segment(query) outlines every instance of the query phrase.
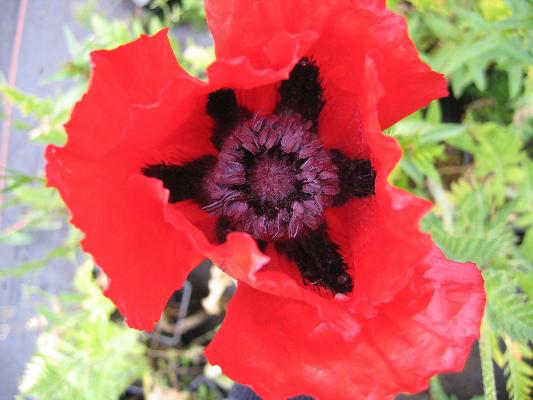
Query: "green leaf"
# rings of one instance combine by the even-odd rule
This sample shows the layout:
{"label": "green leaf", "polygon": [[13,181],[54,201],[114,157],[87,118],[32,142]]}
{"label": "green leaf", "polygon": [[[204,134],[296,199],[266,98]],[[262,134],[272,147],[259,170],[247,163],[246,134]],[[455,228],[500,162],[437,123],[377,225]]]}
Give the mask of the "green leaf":
{"label": "green leaf", "polygon": [[447,124],[440,124],[421,135],[420,142],[423,143],[433,143],[440,142],[445,140],[450,139],[463,134],[467,131],[467,127],[465,125],[459,124],[445,123]]}
{"label": "green leaf", "polygon": [[[13,268],[3,268],[0,271],[0,279],[7,278],[19,278],[27,274],[43,268],[47,266],[49,261],[48,257],[43,259],[35,260],[23,264]],[[31,236],[30,239],[31,243]]]}
{"label": "green leaf", "polygon": [[[32,238],[30,234],[25,232],[19,231],[4,231],[0,233],[0,243],[7,245],[18,246],[28,245],[32,242]],[[0,271],[0,275],[4,272]]]}
{"label": "green leaf", "polygon": [[400,167],[405,174],[415,182],[417,186],[422,186],[424,179],[424,175],[413,162],[411,158],[408,154],[404,154],[404,155],[400,162]]}
{"label": "green leaf", "polygon": [[67,137],[66,133],[62,127],[57,129],[51,129],[44,131],[33,131],[32,133],[31,140],[40,143],[57,145],[58,146],[64,146],[67,141]]}
{"label": "green leaf", "polygon": [[504,371],[507,378],[506,387],[511,399],[512,400],[525,400],[530,398],[530,394],[533,387],[533,367],[527,362],[533,358],[533,350],[527,346],[514,342],[509,339],[505,340],[506,349],[504,353],[505,363]]}
{"label": "green leaf", "polygon": [[424,21],[436,37],[447,38],[454,40],[459,40],[463,36],[461,30],[457,24],[452,24],[445,16],[432,13],[424,13]]}
{"label": "green leaf", "polygon": [[13,194],[17,201],[17,204],[31,207],[34,210],[53,211],[59,208],[63,208],[63,204],[59,197],[58,192],[53,188],[43,186],[25,185],[17,188],[13,193]]}
{"label": "green leaf", "polygon": [[524,294],[518,291],[516,282],[510,274],[503,271],[488,270],[483,273],[485,281],[485,285],[487,296],[487,314],[491,324],[497,332],[510,337],[514,340],[524,344],[533,341],[533,305],[528,297]]}
{"label": "green leaf", "polygon": [[480,339],[479,344],[481,363],[483,384],[485,397],[486,400],[497,400],[497,396],[492,358],[492,350],[490,338],[491,334],[484,317],[481,327]]}
{"label": "green leaf", "polygon": [[7,267],[3,266],[0,270],[0,278],[19,278],[27,274],[46,267],[55,259],[60,258],[67,258],[75,253],[78,248],[78,242],[73,243],[65,243],[61,246],[51,250],[47,255],[42,258],[24,263],[15,267]]}
{"label": "green leaf", "polygon": [[430,394],[432,400],[457,400],[457,397],[454,395],[448,396],[443,388],[438,376],[435,377],[430,380],[430,386],[429,390]]}
{"label": "green leaf", "polygon": [[533,63],[533,56],[526,50],[522,49],[522,43],[515,38],[506,41],[501,39],[499,42],[500,50],[511,58],[516,62],[522,63],[526,65]]}
{"label": "green leaf", "polygon": [[40,99],[35,96],[27,94],[16,88],[0,83],[0,94],[2,94],[12,101],[14,105],[18,107],[24,115],[29,115],[37,117],[44,117],[52,113],[53,105],[52,101],[48,99]]}
{"label": "green leaf", "polygon": [[438,11],[436,10],[444,11],[445,9],[444,5],[446,1],[442,0],[411,0],[410,2],[418,9],[422,11],[431,10],[433,10]]}
{"label": "green leaf", "polygon": [[523,67],[519,64],[509,66],[505,69],[508,75],[509,97],[514,98],[518,96],[520,92],[522,86],[523,78]]}
{"label": "green leaf", "polygon": [[470,77],[473,82],[482,93],[487,89],[487,81],[486,70],[485,65],[480,65],[479,60],[475,60],[466,64],[466,69],[468,72]]}
{"label": "green leaf", "polygon": [[440,123],[441,121],[442,115],[440,105],[441,104],[437,101],[432,101],[427,108],[426,118],[425,118],[428,123],[431,124],[435,125]]}
{"label": "green leaf", "polygon": [[440,176],[435,166],[436,161],[444,158],[444,151],[445,149],[443,145],[432,144],[417,148],[411,155],[411,159],[414,166],[424,175],[429,177],[435,181],[440,182]]}
{"label": "green leaf", "polygon": [[533,263],[533,229],[530,229],[525,233],[523,241],[520,247],[521,250],[524,255],[530,263]]}
{"label": "green leaf", "polygon": [[465,262],[472,261],[480,266],[484,266],[496,256],[502,252],[502,248],[508,248],[513,239],[510,234],[503,236],[497,231],[490,232],[489,234],[481,234],[477,236],[463,232],[454,235],[446,232],[442,229],[434,229],[430,230],[434,241],[442,248],[446,255],[453,260]]}
{"label": "green leaf", "polygon": [[4,179],[7,184],[0,192],[6,194],[12,192],[25,185],[33,183],[44,185],[45,181],[43,177],[37,176],[33,176],[13,170],[7,169],[0,172],[0,179]]}
{"label": "green leaf", "polygon": [[398,2],[400,0],[387,0],[387,8],[391,10],[395,10]]}
{"label": "green leaf", "polygon": [[75,59],[85,56],[86,50],[80,42],[76,39],[74,34],[69,27],[64,27],[64,31],[65,41],[67,45],[68,50],[72,58]]}
{"label": "green leaf", "polygon": [[459,45],[453,54],[448,54],[448,62],[443,65],[441,71],[447,74],[451,74],[457,71],[469,61],[482,56],[485,54],[498,49],[501,44],[500,38],[491,35],[476,42],[467,42]]}
{"label": "green leaf", "polygon": [[422,227],[432,234],[434,240],[443,250],[448,257],[458,261],[475,261],[480,268],[487,266],[495,257],[506,254],[514,246],[515,238],[512,230],[506,223],[509,216],[514,210],[513,205],[501,208],[497,213],[493,213],[491,209],[492,196],[489,188],[474,185],[464,180],[459,180],[453,184],[450,198],[454,205],[453,212],[454,216],[451,230],[447,229],[435,214],[430,214],[422,221]]}
{"label": "green leaf", "polygon": [[481,12],[485,19],[492,21],[503,19],[512,15],[512,10],[508,6],[504,0],[479,0],[479,7]]}
{"label": "green leaf", "polygon": [[474,175],[484,180],[491,179],[490,184],[486,188],[491,190],[496,199],[496,203],[500,205],[503,204],[505,198],[506,186],[511,183],[514,176],[512,172],[518,168],[522,169],[521,163],[526,160],[526,155],[522,148],[523,143],[519,136],[512,130],[506,127],[491,123],[473,125],[470,129],[471,135],[464,135],[454,138],[447,139],[452,146],[469,152],[473,154],[475,159],[475,164]]}
{"label": "green leaf", "polygon": [[38,338],[37,351],[28,365],[19,388],[23,395],[38,399],[91,400],[95,399],[116,400],[131,383],[142,376],[147,369],[147,362],[143,356],[144,348],[139,341],[139,332],[112,322],[109,317],[114,308],[111,302],[103,296],[100,289],[91,277],[93,264],[89,262],[82,267],[77,275],[77,281],[85,282],[79,286],[81,295],[74,310],[71,306],[76,302],[76,298],[71,296],[68,309],[61,308],[44,314],[52,325]]}

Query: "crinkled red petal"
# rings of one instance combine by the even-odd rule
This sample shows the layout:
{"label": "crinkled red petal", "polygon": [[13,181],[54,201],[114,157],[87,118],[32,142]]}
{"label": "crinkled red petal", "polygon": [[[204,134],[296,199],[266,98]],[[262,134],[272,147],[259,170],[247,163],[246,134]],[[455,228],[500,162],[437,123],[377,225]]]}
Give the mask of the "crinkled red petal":
{"label": "crinkled red petal", "polygon": [[287,78],[293,67],[306,52],[313,41],[317,39],[317,34],[311,31],[307,31],[300,34],[293,35],[286,32],[277,33],[266,45],[264,50],[265,66],[258,67],[254,65],[251,59],[244,56],[240,56],[229,59],[219,58],[208,68],[207,73],[209,81],[213,88],[228,87],[250,89],[280,81]]}
{"label": "crinkled red petal", "polygon": [[214,151],[209,141],[209,125],[195,131],[195,135],[184,129],[190,116],[197,112],[206,85],[190,77],[178,65],[164,30],[153,37],[144,36],[134,42],[110,51],[99,51],[92,54],[93,71],[88,91],[74,109],[71,119],[67,125],[68,143],[64,148],[49,146],[46,155],[48,184],[57,188],[72,213],[72,223],[84,233],[83,248],[91,253],[110,279],[110,284],[106,292],[126,318],[129,326],[150,331],[158,320],[165,305],[172,292],[180,287],[187,275],[203,258],[193,247],[188,237],[164,220],[164,210],[168,203],[168,192],[158,180],[144,177],[139,170],[150,161],[166,157],[172,147],[172,162],[183,162]]}
{"label": "crinkled red petal", "polygon": [[[378,104],[384,93],[375,64],[368,56],[350,64],[355,73],[350,75],[337,64],[338,56],[328,58],[331,52],[328,42],[321,42],[312,48],[314,58],[320,66],[326,102],[321,118],[319,131],[325,146],[339,150],[353,158],[370,159],[377,173],[375,195],[362,199],[354,199],[342,207],[328,209],[326,220],[332,240],[339,246],[353,278],[355,288],[351,294],[334,299],[303,283],[295,265],[276,253],[271,245],[265,253],[272,259],[269,263],[249,264],[247,273],[242,275],[242,265],[234,266],[231,259],[219,260],[209,244],[198,245],[198,250],[213,260],[235,278],[243,280],[252,287],[276,295],[308,302],[319,308],[321,315],[330,315],[336,319],[336,324],[350,326],[354,324],[352,317],[344,312],[346,308],[356,309],[360,315],[372,315],[377,305],[391,300],[396,293],[408,285],[418,262],[431,251],[431,238],[419,230],[419,220],[429,209],[430,203],[391,187],[387,181],[387,176],[401,157],[401,151],[395,140],[382,134],[379,121]],[[244,259],[261,260],[250,255],[241,255]],[[251,249],[256,248],[244,246],[240,250]],[[324,33],[329,32],[327,22]],[[267,90],[263,87],[254,90]]]}
{"label": "crinkled red petal", "polygon": [[429,104],[432,100],[448,96],[447,86],[444,76],[431,70],[429,66],[422,62],[414,45],[408,35],[408,29],[404,18],[393,14],[382,8],[372,20],[368,19],[366,28],[370,34],[368,40],[369,55],[374,62],[379,75],[379,79],[384,89],[384,95],[378,104],[379,118],[382,129],[386,129],[406,116]]}
{"label": "crinkled red petal", "polygon": [[239,282],[237,292],[231,302],[223,325],[207,349],[206,354],[211,363],[220,365],[226,374],[239,382],[249,385],[265,400],[288,398],[302,393],[321,399],[388,399],[401,392],[417,392],[427,387],[428,379],[436,373],[461,370],[472,343],[477,337],[485,300],[481,275],[472,263],[462,264],[448,261],[435,246],[430,254],[419,263],[409,286],[400,292],[391,302],[378,307],[376,315],[370,318],[359,317],[359,326],[352,332],[347,332],[320,315],[316,308],[306,303],[268,294]]}
{"label": "crinkled red petal", "polygon": [[[228,1],[206,0],[205,5],[208,24],[215,40],[217,59],[208,70],[209,81],[216,87],[252,88],[285,79],[299,58],[305,55],[313,55],[313,47],[327,47],[331,63],[335,65],[339,76],[349,80],[357,74],[356,65],[368,55],[376,65],[385,94],[378,105],[380,125],[384,129],[427,104],[432,100],[447,95],[446,83],[442,75],[435,73],[421,61],[413,44],[409,38],[405,20],[386,9],[384,0],[367,0],[355,2],[351,0],[269,0],[236,0]],[[349,85],[340,85],[343,90],[351,90]]]}
{"label": "crinkled red petal", "polygon": [[[331,92],[333,96],[338,93],[343,97],[349,94],[355,95],[360,94],[361,71],[369,61],[374,65],[380,88],[368,88],[372,91],[381,91],[381,97],[377,105],[380,127],[384,129],[426,105],[433,100],[448,95],[446,81],[442,75],[434,72],[420,60],[416,49],[409,37],[405,19],[392,13],[375,1],[362,2],[336,1],[337,6],[333,8],[325,20],[320,40],[315,41],[309,52],[321,65],[323,76],[334,88]],[[339,99],[334,99],[335,106],[346,109],[351,102],[346,103]],[[353,123],[358,123],[355,116]],[[343,129],[338,134],[343,135]]]}
{"label": "crinkled red petal", "polygon": [[293,67],[319,36],[319,27],[324,14],[328,11],[328,5],[306,0],[282,1],[235,0],[229,1],[206,0],[205,4],[208,26],[214,38],[217,59],[208,69],[209,82],[215,87],[253,88],[286,79]]}

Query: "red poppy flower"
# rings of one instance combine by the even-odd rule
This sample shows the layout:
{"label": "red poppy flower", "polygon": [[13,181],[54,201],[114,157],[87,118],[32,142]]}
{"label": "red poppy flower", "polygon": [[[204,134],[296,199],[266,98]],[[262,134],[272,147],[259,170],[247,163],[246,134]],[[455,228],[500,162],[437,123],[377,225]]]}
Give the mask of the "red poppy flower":
{"label": "red poppy flower", "polygon": [[386,178],[401,156],[397,142],[380,131],[447,92],[444,79],[421,62],[408,36],[404,20],[386,10],[383,0],[352,1],[348,0],[206,0],[207,21],[215,40],[217,59],[207,70],[208,83],[191,77],[178,65],[164,31],[152,37],[145,36],[115,50],[93,52],[90,88],[75,108],[66,127],[69,139],[65,148],[50,146],[47,151],[49,184],[57,187],[72,213],[72,223],[84,232],[83,248],[94,256],[111,280],[106,292],[133,328],[152,330],[172,292],[180,287],[189,272],[204,258],[209,258],[239,282],[220,331],[206,351],[207,357],[230,377],[251,387],[267,399],[282,399],[302,393],[324,399],[389,398],[398,392],[416,392],[426,387],[429,377],[439,372],[460,370],[477,335],[484,304],[482,279],[474,264],[449,262],[417,225],[431,204],[389,185]]}

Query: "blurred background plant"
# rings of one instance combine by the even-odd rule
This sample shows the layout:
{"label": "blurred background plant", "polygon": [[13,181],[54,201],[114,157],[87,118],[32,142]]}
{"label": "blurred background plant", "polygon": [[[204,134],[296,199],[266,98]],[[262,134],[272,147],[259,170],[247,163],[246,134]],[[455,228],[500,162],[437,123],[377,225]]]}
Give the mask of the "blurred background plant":
{"label": "blurred background plant", "polygon": [[[408,18],[411,35],[423,57],[433,68],[445,74],[450,86],[450,97],[433,103],[394,126],[386,132],[400,140],[405,155],[391,177],[393,183],[434,202],[433,210],[421,223],[451,259],[476,262],[484,276],[488,299],[478,352],[474,351],[470,363],[474,366],[465,379],[447,376],[433,379],[429,391],[418,398],[449,399],[530,399],[533,385],[532,351],[533,327],[533,151],[533,3],[529,0],[388,0],[389,7]],[[222,399],[232,383],[202,357],[202,350],[214,334],[223,317],[224,304],[231,293],[233,281],[213,268],[208,285],[208,263],[192,275],[184,288],[173,296],[154,334],[141,334],[126,328],[112,304],[100,294],[106,278],[79,249],[80,233],[71,227],[64,241],[41,258],[19,265],[2,266],[0,278],[22,277],[48,267],[52,259],[63,258],[79,266],[74,292],[62,295],[46,294],[48,307],[39,308],[39,318],[44,328],[20,386],[21,398],[54,399]],[[11,120],[13,128],[26,133],[35,146],[65,143],[64,125],[74,104],[86,88],[89,75],[88,53],[95,49],[116,47],[145,33],[153,34],[166,25],[192,33],[186,41],[171,40],[180,64],[199,77],[214,57],[213,47],[196,43],[193,33],[206,31],[202,0],[134,0],[138,7],[128,20],[109,20],[96,13],[94,0],[77,9],[77,18],[90,29],[91,35],[81,41],[67,28],[64,35],[72,58],[50,80],[69,82],[69,89],[54,98],[39,98],[0,81],[0,93],[26,116],[23,121]],[[17,222],[0,230],[0,243],[16,246],[30,245],[38,230],[57,230],[68,224],[68,213],[54,190],[46,188],[43,173],[33,176],[10,170],[0,171],[4,180],[2,212],[15,208],[24,210]],[[470,379],[477,374],[482,378],[484,389]]]}

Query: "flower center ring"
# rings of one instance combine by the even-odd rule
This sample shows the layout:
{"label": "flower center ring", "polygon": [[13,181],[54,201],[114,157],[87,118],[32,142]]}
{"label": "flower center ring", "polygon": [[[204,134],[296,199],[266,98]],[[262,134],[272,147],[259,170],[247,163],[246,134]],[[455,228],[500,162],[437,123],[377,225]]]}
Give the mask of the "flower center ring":
{"label": "flower center ring", "polygon": [[235,229],[249,233],[258,240],[283,240],[296,238],[306,231],[316,229],[323,221],[324,210],[332,204],[334,196],[338,195],[340,191],[338,169],[332,160],[330,152],[324,148],[317,134],[311,131],[311,122],[303,122],[298,114],[285,114],[264,116],[256,114],[249,119],[236,126],[221,148],[216,165],[206,182],[210,201],[204,208],[208,212],[226,218]]}

